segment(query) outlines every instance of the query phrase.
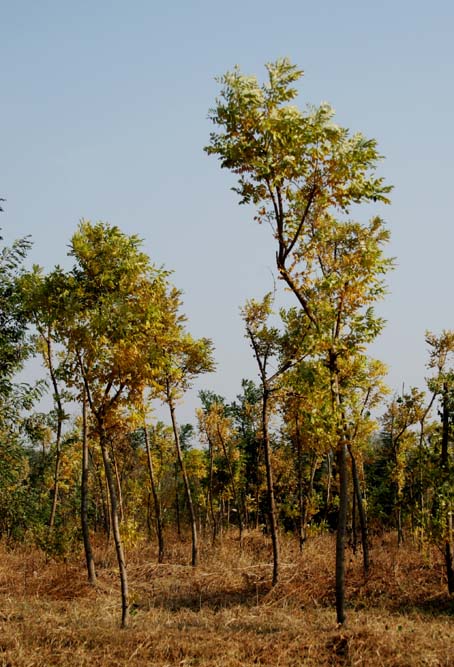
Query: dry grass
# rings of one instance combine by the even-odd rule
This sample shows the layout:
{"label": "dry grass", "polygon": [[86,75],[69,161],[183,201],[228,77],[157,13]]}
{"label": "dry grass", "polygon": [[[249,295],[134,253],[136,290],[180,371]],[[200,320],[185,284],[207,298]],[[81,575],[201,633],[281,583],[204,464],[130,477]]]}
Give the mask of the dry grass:
{"label": "dry grass", "polygon": [[130,625],[125,631],[118,628],[119,616],[118,584],[113,552],[97,546],[99,585],[96,590],[86,584],[81,554],[67,563],[47,562],[42,554],[32,549],[9,550],[0,545],[0,663],[3,667],[72,666],[163,666],[237,667],[249,665],[290,666],[352,665],[401,667],[413,665],[440,666],[454,665],[454,603],[446,596],[441,557],[436,553],[420,554],[411,544],[398,551],[391,535],[374,543],[372,573],[366,582],[363,578],[360,555],[350,557],[348,571],[348,625],[337,629],[333,607],[334,544],[331,536],[314,537],[301,556],[292,540],[283,542],[282,583],[270,590],[270,547],[261,535],[248,534],[242,554],[234,535],[226,538],[216,549],[203,549],[200,566],[194,570],[188,565],[189,544],[171,541],[167,563],[157,566],[155,547],[144,544],[128,553],[132,606]]}

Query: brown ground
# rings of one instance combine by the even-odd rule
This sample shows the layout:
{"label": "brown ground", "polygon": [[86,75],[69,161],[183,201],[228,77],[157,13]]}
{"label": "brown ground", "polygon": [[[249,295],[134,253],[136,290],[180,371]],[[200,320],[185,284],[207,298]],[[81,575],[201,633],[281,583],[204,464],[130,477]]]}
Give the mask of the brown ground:
{"label": "brown ground", "polygon": [[440,553],[427,549],[422,555],[412,544],[396,550],[394,535],[374,540],[372,573],[366,582],[362,574],[361,557],[348,555],[348,622],[344,628],[336,627],[333,603],[334,540],[330,535],[312,538],[302,556],[291,539],[283,541],[282,583],[270,590],[270,546],[260,534],[249,533],[241,555],[234,534],[215,549],[204,549],[199,567],[194,571],[187,563],[191,546],[172,540],[167,563],[157,566],[154,545],[143,544],[128,553],[132,606],[129,629],[119,630],[120,604],[113,551],[97,547],[99,585],[96,590],[87,586],[80,553],[67,563],[48,562],[40,552],[30,548],[10,549],[0,544],[0,663],[1,667],[74,666],[107,667],[136,666],[198,666],[202,667],[355,665],[400,667],[407,666],[454,666],[454,600],[447,598]]}

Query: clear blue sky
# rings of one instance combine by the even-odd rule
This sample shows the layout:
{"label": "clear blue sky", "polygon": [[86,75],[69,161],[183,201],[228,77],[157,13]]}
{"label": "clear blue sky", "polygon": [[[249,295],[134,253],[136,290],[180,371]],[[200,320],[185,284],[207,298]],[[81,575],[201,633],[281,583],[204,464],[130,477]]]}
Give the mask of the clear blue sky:
{"label": "clear blue sky", "polygon": [[[393,204],[382,212],[393,234],[389,254],[397,257],[397,269],[389,278],[390,293],[379,309],[389,324],[372,352],[390,366],[389,382],[393,389],[423,382],[426,359],[424,331],[454,328],[452,262],[454,243],[453,207],[454,3],[446,1],[326,2],[233,0],[227,3],[175,1],[166,5],[149,0],[16,1],[2,4],[2,26],[0,43],[1,107],[0,195],[8,198],[0,222],[7,240],[30,233],[34,241],[32,260],[49,268],[65,261],[67,245],[79,219],[104,220],[119,226],[124,232],[140,234],[153,261],[175,270],[174,283],[185,291],[185,308],[193,335],[213,338],[219,371],[198,383],[234,399],[242,377],[256,378],[255,368],[243,332],[238,310],[247,297],[260,297],[273,286],[274,248],[267,229],[253,223],[251,210],[237,206],[232,177],[202,152],[211,128],[206,116],[219,88],[213,79],[238,63],[245,72],[263,75],[263,63],[285,55],[305,70],[299,104],[329,102],[337,109],[337,122],[376,138],[385,157],[380,172],[394,185]],[[193,420],[194,397],[182,410],[183,419]]]}

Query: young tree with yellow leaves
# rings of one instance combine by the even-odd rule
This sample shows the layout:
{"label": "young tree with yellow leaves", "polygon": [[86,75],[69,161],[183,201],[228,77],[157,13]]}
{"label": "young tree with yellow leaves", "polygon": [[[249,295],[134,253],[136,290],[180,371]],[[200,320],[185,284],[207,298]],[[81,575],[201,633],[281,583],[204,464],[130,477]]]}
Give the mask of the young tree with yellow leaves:
{"label": "young tree with yellow leaves", "polygon": [[122,405],[142,391],[144,386],[151,383],[161,363],[160,337],[168,304],[167,273],[153,266],[146,254],[141,251],[138,237],[125,235],[118,228],[102,223],[93,224],[83,220],[71,240],[70,253],[76,262],[70,273],[60,275],[56,324],[58,339],[69,353],[67,382],[80,393],[81,383],[96,426],[109,493],[112,527],[120,574],[122,607],[122,626],[126,626],[128,619],[128,587],[125,558],[119,524],[118,490],[115,477],[115,462],[112,457],[111,434],[115,429]]}
{"label": "young tree with yellow leaves", "polygon": [[391,262],[383,257],[382,250],[388,239],[388,234],[381,220],[375,216],[368,225],[351,221],[346,217],[353,205],[370,202],[387,203],[390,189],[374,172],[380,156],[375,142],[358,133],[353,135],[333,122],[334,111],[325,103],[304,113],[290,103],[298,95],[294,84],[303,74],[285,58],[267,65],[268,81],[261,86],[255,77],[243,75],[238,68],[220,78],[223,90],[209,116],[219,129],[211,134],[207,152],[219,156],[222,166],[239,175],[237,189],[241,203],[257,205],[256,220],[270,224],[277,245],[276,262],[279,274],[293,293],[312,328],[313,337],[308,351],[323,358],[329,370],[332,408],[338,432],[337,456],[340,479],[340,499],[336,553],[336,603],[338,623],[345,621],[344,598],[344,560],[347,502],[346,434],[342,417],[342,395],[339,380],[341,363],[363,350],[380,332],[383,323],[373,315],[372,305],[384,294],[383,276]]}

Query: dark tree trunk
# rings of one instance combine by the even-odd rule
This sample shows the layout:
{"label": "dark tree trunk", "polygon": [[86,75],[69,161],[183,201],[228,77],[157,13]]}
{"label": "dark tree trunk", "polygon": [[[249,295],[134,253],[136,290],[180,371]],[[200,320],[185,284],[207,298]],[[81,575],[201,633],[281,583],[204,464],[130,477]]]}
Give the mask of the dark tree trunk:
{"label": "dark tree trunk", "polygon": [[177,460],[174,467],[175,491],[175,515],[177,530],[177,534],[180,541],[182,540],[181,523],[180,501],[179,490],[179,465]]}
{"label": "dark tree trunk", "polygon": [[178,460],[183,478],[186,495],[190,516],[192,540],[192,566],[196,567],[198,563],[198,542],[196,518],[192,497],[189,481],[181,450],[180,439],[175,414],[175,410],[172,398],[168,391],[167,396],[171,417],[172,425]]}
{"label": "dark tree trunk", "polygon": [[451,509],[448,513],[447,522],[447,533],[448,531],[445,547],[445,560],[447,577],[448,589],[449,594],[454,594],[454,559],[453,555],[454,551],[453,538],[453,527],[452,512]]}
{"label": "dark tree trunk", "polygon": [[328,519],[329,509],[329,505],[331,501],[331,491],[332,473],[331,452],[328,452],[327,457],[327,473],[326,494],[325,517],[326,522]]}
{"label": "dark tree trunk", "polygon": [[303,482],[302,459],[302,450],[298,419],[296,416],[295,421],[295,432],[297,455],[297,483],[298,505],[298,527],[299,547],[300,551],[302,553],[306,537],[305,534],[305,517],[304,519],[305,511],[303,492]]}
{"label": "dark tree trunk", "polygon": [[351,525],[351,540],[352,540],[351,544],[353,553],[356,555],[357,549],[357,530],[356,521],[357,523],[356,514],[356,491],[357,490],[353,489],[352,498],[352,502]]}
{"label": "dark tree trunk", "polygon": [[264,386],[263,391],[262,418],[262,426],[264,453],[267,483],[268,505],[269,520],[273,552],[273,565],[272,586],[276,585],[279,579],[280,561],[280,554],[278,533],[277,516],[275,499],[270,446],[268,427],[268,408],[269,390]]}
{"label": "dark tree trunk", "polygon": [[449,391],[447,383],[443,383],[442,408],[442,433],[441,450],[440,463],[444,475],[446,475],[448,466],[448,455],[449,433]]}
{"label": "dark tree trunk", "polygon": [[129,605],[128,584],[125,557],[120,532],[119,525],[118,502],[116,490],[116,484],[109,455],[107,438],[102,420],[98,418],[100,442],[110,499],[112,529],[115,545],[120,577],[122,610],[121,625],[124,629],[128,624],[128,615]]}
{"label": "dark tree trunk", "polygon": [[62,425],[59,417],[58,420],[55,447],[56,455],[54,472],[54,476],[52,496],[52,501],[51,512],[49,520],[49,528],[53,529],[55,522],[58,499],[59,485],[59,477],[61,457],[61,439]]}
{"label": "dark tree trunk", "polygon": [[331,396],[333,411],[337,424],[338,445],[337,450],[337,468],[339,479],[339,499],[338,520],[336,536],[335,594],[336,598],[337,623],[342,624],[346,621],[345,612],[345,547],[347,527],[348,492],[348,479],[346,433],[346,425],[341,408],[342,402],[339,390],[339,381],[336,355],[332,350],[329,355],[330,381]]}
{"label": "dark tree trunk", "polygon": [[217,522],[214,510],[213,503],[213,482],[214,460],[214,454],[212,441],[208,437],[209,451],[209,475],[208,498],[208,503],[212,524],[212,544],[214,545],[216,541],[217,533]]}
{"label": "dark tree trunk", "polygon": [[82,466],[81,489],[81,525],[83,537],[86,564],[87,568],[88,579],[91,584],[96,584],[96,573],[90,539],[88,517],[88,489],[89,459],[88,438],[87,429],[86,398],[84,393],[82,403]]}
{"label": "dark tree trunk", "polygon": [[308,515],[308,511],[312,498],[314,483],[315,475],[317,468],[318,460],[316,454],[314,453],[311,465],[309,482],[307,492],[304,497],[303,520],[303,537],[306,542],[307,536]]}
{"label": "dark tree trunk", "polygon": [[49,528],[52,529],[54,527],[58,500],[59,484],[59,477],[61,457],[61,444],[62,428],[64,417],[62,402],[54,369],[53,364],[50,334],[50,330],[46,340],[47,348],[48,366],[54,392],[54,400],[56,404],[57,412],[57,426],[55,446],[56,456],[55,463],[51,511],[49,521]]}
{"label": "dark tree trunk", "polygon": [[[449,437],[449,388],[446,382],[443,385],[442,418],[442,432],[441,455],[440,459],[441,475],[443,482],[449,478],[449,455],[448,451]],[[450,505],[446,517],[445,563],[448,587],[449,594],[454,594],[454,549],[453,540],[452,509]]]}
{"label": "dark tree trunk", "polygon": [[255,499],[255,506],[256,510],[255,517],[255,529],[257,530],[259,529],[260,521],[260,494],[259,487],[257,484],[256,488]]}
{"label": "dark tree trunk", "polygon": [[345,445],[341,444],[337,453],[337,463],[340,488],[338,522],[336,538],[336,602],[337,622],[342,625],[345,621],[345,544],[347,521],[348,489],[348,472],[346,459],[347,457],[346,453],[347,449]]}
{"label": "dark tree trunk", "polygon": [[112,530],[113,526],[112,515],[110,500],[110,494],[108,480],[105,474],[104,485],[104,491],[106,499],[106,519],[108,528],[107,531],[107,544],[110,545],[112,536]]}
{"label": "dark tree trunk", "polygon": [[114,470],[117,489],[118,512],[120,524],[124,518],[123,497],[120,476],[116,458],[114,449],[112,443],[110,443],[110,456],[113,463]]}
{"label": "dark tree trunk", "polygon": [[153,526],[152,503],[152,494],[150,490],[147,495],[147,527],[148,539],[151,543],[152,539],[154,526]]}
{"label": "dark tree trunk", "polygon": [[150,481],[153,497],[156,519],[156,527],[158,542],[158,562],[162,563],[164,559],[164,539],[162,521],[161,505],[156,482],[150,448],[149,435],[148,430],[146,425],[144,425],[144,433],[148,467]]}
{"label": "dark tree trunk", "polygon": [[111,540],[110,539],[110,529],[111,525],[110,518],[110,513],[104,487],[103,478],[101,472],[100,467],[95,460],[92,453],[89,448],[89,455],[91,459],[93,468],[95,472],[95,476],[99,487],[99,493],[101,501],[103,523],[104,531],[107,537],[107,541]]}
{"label": "dark tree trunk", "polygon": [[367,519],[363,501],[361,491],[357,467],[356,461],[352,451],[351,446],[348,446],[348,450],[350,455],[354,488],[354,497],[357,505],[361,532],[361,538],[363,553],[363,566],[365,575],[369,573],[370,562],[367,523]]}

